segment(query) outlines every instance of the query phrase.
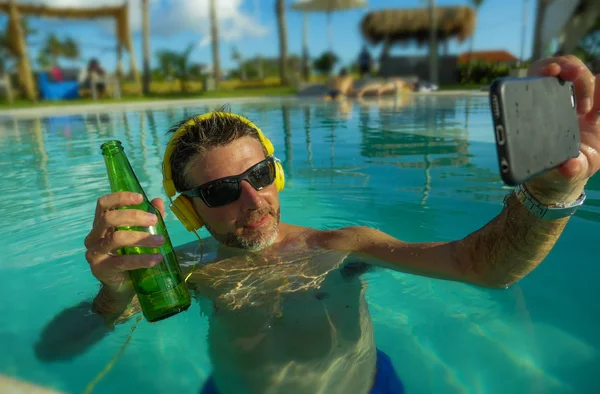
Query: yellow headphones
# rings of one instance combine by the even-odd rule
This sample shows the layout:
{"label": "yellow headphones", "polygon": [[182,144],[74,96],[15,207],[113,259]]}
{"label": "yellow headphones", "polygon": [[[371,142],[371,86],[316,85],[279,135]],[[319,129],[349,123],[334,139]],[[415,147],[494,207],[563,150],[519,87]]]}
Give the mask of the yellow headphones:
{"label": "yellow headphones", "polygon": [[[274,147],[270,140],[264,136],[261,130],[249,120],[239,115],[226,112],[211,112],[193,118],[178,128],[170,139],[166,149],[163,161],[163,186],[171,202],[170,208],[188,231],[194,231],[200,229],[204,225],[194,210],[192,202],[190,198],[181,194],[173,201],[171,198],[175,196],[177,192],[172,177],[172,173],[170,163],[170,159],[176,144],[178,138],[191,127],[202,121],[209,119],[214,116],[223,116],[237,119],[253,129],[257,131],[259,139],[265,149],[268,157],[274,155]],[[276,160],[276,174],[275,183],[278,191],[284,190],[285,178],[283,168],[280,162]]]}

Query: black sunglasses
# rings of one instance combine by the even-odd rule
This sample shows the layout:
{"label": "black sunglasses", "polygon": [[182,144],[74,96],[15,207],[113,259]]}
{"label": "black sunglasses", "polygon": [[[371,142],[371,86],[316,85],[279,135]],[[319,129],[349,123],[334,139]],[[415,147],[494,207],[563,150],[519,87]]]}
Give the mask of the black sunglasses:
{"label": "black sunglasses", "polygon": [[226,177],[211,181],[187,191],[182,192],[182,194],[191,197],[200,197],[208,207],[217,207],[226,205],[235,201],[241,196],[241,182],[246,179],[255,190],[261,190],[275,182],[276,172],[275,158],[269,156],[268,158],[254,165],[240,175]]}

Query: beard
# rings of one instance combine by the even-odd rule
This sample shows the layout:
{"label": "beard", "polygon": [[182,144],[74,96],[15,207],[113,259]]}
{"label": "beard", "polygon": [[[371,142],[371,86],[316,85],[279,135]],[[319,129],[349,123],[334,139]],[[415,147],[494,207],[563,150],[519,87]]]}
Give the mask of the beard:
{"label": "beard", "polygon": [[[258,251],[272,245],[277,238],[280,220],[280,208],[276,211],[270,210],[264,210],[254,214],[249,217],[240,224],[235,232],[219,233],[206,223],[206,228],[215,239],[224,246],[252,251]],[[246,228],[243,226],[257,221],[264,217],[267,214],[269,218],[267,223],[260,227],[255,229]]]}

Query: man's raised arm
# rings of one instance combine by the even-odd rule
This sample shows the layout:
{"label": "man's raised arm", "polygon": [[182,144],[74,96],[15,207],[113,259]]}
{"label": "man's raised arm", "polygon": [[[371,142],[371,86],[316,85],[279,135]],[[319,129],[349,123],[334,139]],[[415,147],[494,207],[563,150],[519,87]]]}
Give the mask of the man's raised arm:
{"label": "man's raised arm", "polygon": [[528,209],[527,198],[542,207],[552,207],[558,204],[578,206],[587,181],[600,169],[600,78],[595,78],[580,60],[572,56],[542,59],[529,68],[529,76],[558,76],[564,80],[573,81],[578,99],[578,108],[581,145],[579,157],[569,160],[557,168],[527,182],[522,191],[509,194],[501,213],[480,229],[457,241],[429,243],[405,243],[375,229],[364,227],[351,227],[334,232],[325,232],[321,238],[324,244],[358,254],[373,264],[401,271],[469,283],[487,287],[504,288],[518,281],[538,266],[552,249],[570,218],[567,212],[565,217],[551,218],[540,218],[535,209]]}

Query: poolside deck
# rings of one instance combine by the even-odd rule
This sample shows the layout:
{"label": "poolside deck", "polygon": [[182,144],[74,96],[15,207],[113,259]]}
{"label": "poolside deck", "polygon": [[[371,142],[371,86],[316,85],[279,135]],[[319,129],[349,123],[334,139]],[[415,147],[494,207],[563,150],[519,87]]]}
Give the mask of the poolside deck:
{"label": "poolside deck", "polygon": [[0,375],[0,394],[62,394],[64,393],[55,390],[36,385],[32,383],[6,376],[7,375]]}
{"label": "poolside deck", "polygon": [[[38,107],[5,109],[0,110],[0,118],[6,118],[10,119],[17,118],[30,118],[34,116],[64,115],[97,112],[107,112],[123,110],[143,110],[157,108],[162,108],[213,104],[220,105],[227,103],[232,104],[250,102],[261,102],[311,100],[309,99],[320,100],[320,96],[269,96],[267,97],[261,96],[255,97],[227,98],[186,99],[147,101],[117,102],[111,103],[85,104],[61,105],[51,105]],[[456,95],[468,95],[483,96],[487,95],[487,91],[473,90],[442,90],[434,92],[414,92],[409,94],[420,96],[429,95],[441,95],[445,96]]]}

